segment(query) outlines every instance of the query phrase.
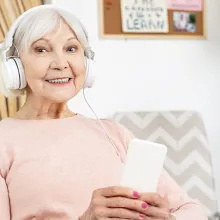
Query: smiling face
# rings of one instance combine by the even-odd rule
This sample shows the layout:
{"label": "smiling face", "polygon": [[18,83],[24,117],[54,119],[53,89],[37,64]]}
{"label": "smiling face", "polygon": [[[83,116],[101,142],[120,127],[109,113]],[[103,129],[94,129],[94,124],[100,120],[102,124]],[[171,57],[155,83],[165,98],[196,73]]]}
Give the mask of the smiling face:
{"label": "smiling face", "polygon": [[32,43],[27,50],[21,52],[20,57],[23,65],[28,87],[27,89],[28,95],[33,95],[36,97],[46,99],[55,102],[67,102],[73,97],[77,95],[80,90],[83,86],[85,79],[86,71],[84,51],[80,43],[77,39],[72,29],[61,19],[59,24],[57,24],[54,30],[46,34],[41,38]]}

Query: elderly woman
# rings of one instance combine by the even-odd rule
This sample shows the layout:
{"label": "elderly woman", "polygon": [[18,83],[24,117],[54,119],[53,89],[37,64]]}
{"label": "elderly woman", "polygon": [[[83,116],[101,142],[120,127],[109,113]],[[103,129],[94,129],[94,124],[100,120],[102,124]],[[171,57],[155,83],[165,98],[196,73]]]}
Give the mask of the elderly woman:
{"label": "elderly woman", "polygon": [[[6,63],[4,52],[8,39],[1,45],[2,59],[2,72],[1,77],[5,83],[4,94],[11,94],[20,95],[25,92],[27,97],[26,102],[13,118],[8,118],[1,121],[0,126],[0,220],[70,220],[77,219],[84,220],[131,219],[162,220],[174,219],[179,220],[206,220],[207,218],[200,205],[195,202],[187,196],[165,171],[161,175],[158,185],[157,193],[140,193],[128,188],[119,185],[123,169],[123,163],[129,141],[133,138],[132,134],[121,125],[109,120],[101,120],[107,132],[117,149],[113,148],[110,142],[98,121],[72,112],[67,108],[67,102],[76,95],[85,85],[87,76],[86,67],[90,49],[86,33],[80,22],[71,13],[52,6],[41,6],[25,14],[17,23],[12,37],[13,43],[7,53],[9,59]],[[19,70],[8,66],[11,55],[17,60]],[[15,72],[19,75],[20,82],[17,86],[9,80],[16,79]]]}

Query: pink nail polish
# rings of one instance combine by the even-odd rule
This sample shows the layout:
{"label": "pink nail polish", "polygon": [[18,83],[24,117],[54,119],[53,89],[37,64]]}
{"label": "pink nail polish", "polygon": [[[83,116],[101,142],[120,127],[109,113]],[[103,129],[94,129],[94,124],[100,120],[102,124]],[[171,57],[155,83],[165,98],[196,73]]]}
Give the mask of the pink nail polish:
{"label": "pink nail polish", "polygon": [[133,194],[134,197],[138,198],[140,195],[138,192],[134,191]]}
{"label": "pink nail polish", "polygon": [[141,219],[144,219],[145,217],[145,215],[143,214],[141,214],[139,215]]}
{"label": "pink nail polish", "polygon": [[143,204],[142,202],[142,208],[144,208],[144,209],[148,207],[148,204],[144,202]]}

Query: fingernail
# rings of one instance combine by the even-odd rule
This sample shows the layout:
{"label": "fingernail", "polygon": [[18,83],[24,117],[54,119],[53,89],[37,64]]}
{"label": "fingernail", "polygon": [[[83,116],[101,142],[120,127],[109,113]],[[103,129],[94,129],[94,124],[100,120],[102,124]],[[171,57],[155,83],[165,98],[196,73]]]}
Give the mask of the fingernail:
{"label": "fingernail", "polygon": [[134,191],[133,194],[134,197],[138,198],[140,195],[138,192]]}
{"label": "fingernail", "polygon": [[141,219],[144,219],[145,217],[145,215],[143,214],[141,214],[139,215]]}
{"label": "fingernail", "polygon": [[143,204],[142,202],[142,208],[144,208],[144,209],[148,207],[148,204],[144,202]]}

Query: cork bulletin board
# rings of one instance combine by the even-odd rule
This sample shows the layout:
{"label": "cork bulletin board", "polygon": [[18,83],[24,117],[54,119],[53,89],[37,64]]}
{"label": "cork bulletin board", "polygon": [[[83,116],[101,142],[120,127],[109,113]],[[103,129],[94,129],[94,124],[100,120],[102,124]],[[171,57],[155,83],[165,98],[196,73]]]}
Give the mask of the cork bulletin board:
{"label": "cork bulletin board", "polygon": [[98,0],[99,4],[100,38],[120,38],[124,39],[131,38],[149,38],[153,39],[157,38],[162,39],[206,39],[206,27],[205,23],[206,19],[206,0]]}

